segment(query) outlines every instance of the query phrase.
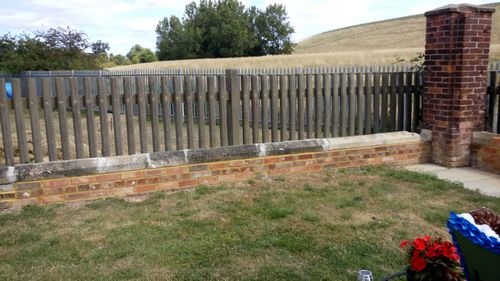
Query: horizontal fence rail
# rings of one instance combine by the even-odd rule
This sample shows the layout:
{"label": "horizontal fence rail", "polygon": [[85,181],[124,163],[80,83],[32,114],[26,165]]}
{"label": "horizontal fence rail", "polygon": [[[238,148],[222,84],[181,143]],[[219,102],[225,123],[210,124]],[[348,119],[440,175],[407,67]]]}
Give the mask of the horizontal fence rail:
{"label": "horizontal fence rail", "polygon": [[[225,75],[226,69],[222,68],[200,69],[161,68],[153,69],[108,70],[81,70],[47,71],[26,71],[14,74],[6,72],[0,72],[0,76],[7,79],[14,78],[60,77],[102,77],[125,76],[160,76],[183,75]],[[238,73],[242,75],[269,75],[292,74],[314,74],[337,73],[380,72],[397,72],[410,71],[414,67],[410,64],[406,64],[398,63],[399,64],[377,65],[362,65],[334,67],[305,67],[283,68],[245,68],[237,69]]]}
{"label": "horizontal fence rail", "polygon": [[22,88],[20,79],[12,79],[13,98],[7,98],[5,91],[5,79],[0,78],[0,98],[1,152],[5,165],[118,155],[247,144],[316,138],[327,138],[397,131],[416,131],[420,121],[422,92],[422,78],[418,72],[378,72],[338,73],[259,75],[242,74],[235,70],[230,70],[221,75],[131,76],[127,77],[39,78],[28,78],[25,93]]}

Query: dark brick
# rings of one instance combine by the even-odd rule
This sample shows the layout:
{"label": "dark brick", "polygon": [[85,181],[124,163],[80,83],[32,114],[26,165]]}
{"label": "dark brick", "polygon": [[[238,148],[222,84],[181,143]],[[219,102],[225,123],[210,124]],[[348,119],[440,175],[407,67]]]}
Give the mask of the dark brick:
{"label": "dark brick", "polygon": [[189,172],[195,172],[204,171],[208,170],[208,165],[198,165],[194,166],[190,166],[189,168]]}
{"label": "dark brick", "polygon": [[40,182],[22,182],[20,183],[16,183],[16,189],[19,190],[24,190],[37,189],[41,187],[41,186]]}

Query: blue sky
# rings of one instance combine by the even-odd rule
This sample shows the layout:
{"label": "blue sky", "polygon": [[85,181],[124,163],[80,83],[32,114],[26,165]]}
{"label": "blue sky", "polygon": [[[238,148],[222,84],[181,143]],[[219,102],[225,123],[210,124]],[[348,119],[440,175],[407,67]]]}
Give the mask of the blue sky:
{"label": "blue sky", "polygon": [[[30,32],[60,26],[69,26],[86,33],[92,42],[99,40],[109,43],[113,53],[126,54],[135,43],[155,50],[155,27],[162,18],[172,15],[182,16],[185,5],[193,1],[175,0],[2,0],[0,11],[0,34],[8,33],[17,34],[23,31]],[[451,0],[417,0],[411,1],[397,0],[275,0],[242,0],[245,6],[254,5],[261,8],[273,3],[285,4],[291,23],[295,29],[294,40],[298,41],[318,33],[347,26],[380,20],[422,13],[428,10],[452,3],[460,3],[464,0],[455,1]],[[475,4],[489,3],[493,1],[469,0],[468,3]]]}

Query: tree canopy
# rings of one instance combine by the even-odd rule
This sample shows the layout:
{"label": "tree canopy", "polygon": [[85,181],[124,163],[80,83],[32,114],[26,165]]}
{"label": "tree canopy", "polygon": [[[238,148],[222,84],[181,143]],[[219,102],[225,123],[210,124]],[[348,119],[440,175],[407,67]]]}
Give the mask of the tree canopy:
{"label": "tree canopy", "polygon": [[287,54],[292,52],[294,45],[290,38],[294,30],[290,23],[284,6],[276,4],[269,5],[265,10],[260,10],[254,6],[247,9],[242,3],[236,0],[226,0],[214,1],[200,0],[199,4],[193,2],[187,5],[182,20],[175,16],[166,17],[157,24],[156,31],[157,36],[156,45],[156,54],[159,60],[167,60],[197,58],[209,58],[247,56],[274,54]]}
{"label": "tree canopy", "polygon": [[8,33],[0,37],[0,70],[12,72],[17,72],[27,70],[58,70],[81,69],[94,69],[99,68],[99,65],[109,49],[109,45],[99,40],[94,43],[89,42],[86,34],[70,28],[58,27],[36,32],[32,35],[24,33],[17,35],[12,35]]}
{"label": "tree canopy", "polygon": [[156,56],[154,52],[148,48],[145,48],[137,44],[133,46],[132,46],[131,50],[127,53],[127,58],[134,64],[140,63],[151,62],[156,61]]}

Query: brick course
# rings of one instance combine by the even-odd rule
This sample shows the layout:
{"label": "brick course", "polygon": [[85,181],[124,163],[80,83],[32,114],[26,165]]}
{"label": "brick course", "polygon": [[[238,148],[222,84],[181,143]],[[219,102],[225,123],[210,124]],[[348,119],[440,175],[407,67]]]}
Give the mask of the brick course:
{"label": "brick course", "polygon": [[427,72],[425,76],[425,91],[423,101],[423,114],[422,127],[432,131],[432,144],[433,152],[432,160],[436,163],[451,167],[466,166],[470,164],[470,153],[473,131],[484,131],[485,121],[485,102],[490,39],[491,35],[491,15],[495,10],[464,4],[448,6],[426,13],[427,19],[425,53],[426,57],[425,64]]}
{"label": "brick course", "polygon": [[0,209],[14,208],[29,204],[51,204],[102,198],[135,195],[158,191],[173,190],[191,188],[201,185],[210,185],[231,182],[236,182],[259,177],[283,175],[293,173],[301,173],[309,171],[316,171],[326,168],[349,168],[367,165],[377,165],[381,164],[400,165],[427,162],[430,157],[430,149],[428,144],[419,141],[407,143],[375,146],[319,152],[315,152],[215,162],[209,163],[121,172],[65,178],[60,178],[14,183],[12,190],[0,192]]}

